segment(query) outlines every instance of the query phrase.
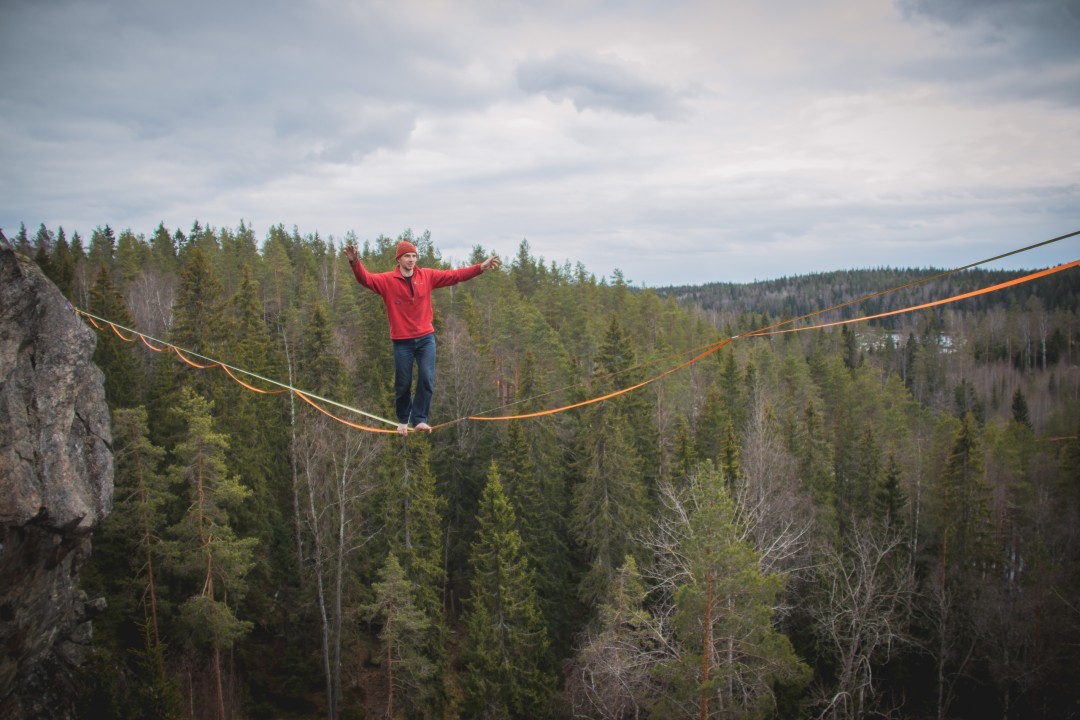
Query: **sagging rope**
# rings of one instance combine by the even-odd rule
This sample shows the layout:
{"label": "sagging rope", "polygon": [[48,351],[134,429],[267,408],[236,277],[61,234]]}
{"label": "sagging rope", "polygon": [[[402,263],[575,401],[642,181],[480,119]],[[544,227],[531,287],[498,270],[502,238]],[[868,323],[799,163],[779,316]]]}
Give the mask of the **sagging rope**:
{"label": "sagging rope", "polygon": [[[87,318],[96,329],[103,330],[99,322],[108,326],[121,339],[128,342],[139,340],[147,347],[156,352],[172,351],[185,363],[198,369],[222,368],[228,376],[245,388],[261,394],[277,394],[291,392],[331,419],[355,429],[378,433],[397,433],[396,429],[375,428],[348,421],[333,414],[319,405],[316,401],[332,405],[368,418],[396,427],[398,423],[292,386],[202,355],[121,325],[78,308],[73,308],[76,314]],[[278,390],[267,390],[256,387],[238,378],[237,373],[277,386]],[[199,358],[208,364],[203,365],[192,360],[188,356]],[[132,334],[126,337],[121,330]],[[155,346],[151,342],[160,344],[160,348]]]}
{"label": "sagging rope", "polygon": [[[861,298],[751,331],[745,332],[717,343],[704,352],[677,366],[647,380],[599,397],[548,410],[523,414],[495,416],[473,415],[462,419],[478,421],[511,420],[534,418],[553,414],[603,401],[640,388],[659,380],[719,350],[736,339],[754,337],[824,328],[881,318],[938,306],[989,293],[1044,277],[1080,265],[1080,259],[989,287],[940,300],[875,315],[798,328],[779,330],[773,329],[778,327],[902,289],[972,267],[971,265]],[[462,420],[458,419],[435,427],[446,427]]]}
{"label": "sagging rope", "polygon": [[[548,416],[604,401],[641,388],[666,377],[718,351],[737,339],[824,328],[886,317],[942,305],[997,291],[1048,276],[1080,265],[1080,259],[982,289],[919,305],[870,316],[783,330],[778,328],[888,294],[945,277],[974,267],[1060,241],[1080,234],[1076,231],[1070,233],[884,290],[737,335],[695,350],[704,350],[686,361],[646,380],[597,397],[547,410],[513,415],[492,416],[487,414],[507,406],[464,417],[434,426],[432,430],[448,427],[466,420],[481,421],[505,421]],[[179,347],[75,308],[76,313],[87,318],[99,330],[103,330],[97,321],[107,324],[117,336],[130,343],[138,339],[155,352],[173,351],[184,362],[199,369],[222,368],[231,378],[244,387],[263,394],[293,393],[330,418],[347,426],[369,432],[394,434],[396,429],[373,428],[340,418],[317,404],[317,400],[396,427],[394,422],[341,403],[333,401]],[[281,388],[271,391],[260,389],[240,380],[233,372],[246,375]],[[185,353],[209,363],[202,366],[186,357]],[[130,337],[123,336],[121,330],[131,333]],[[155,348],[149,340],[162,345]]]}

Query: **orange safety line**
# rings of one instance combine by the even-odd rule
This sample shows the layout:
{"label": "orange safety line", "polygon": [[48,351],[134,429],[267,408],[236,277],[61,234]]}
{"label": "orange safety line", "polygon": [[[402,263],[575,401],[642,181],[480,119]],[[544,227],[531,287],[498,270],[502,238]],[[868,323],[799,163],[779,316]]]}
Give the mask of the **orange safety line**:
{"label": "orange safety line", "polygon": [[382,433],[397,434],[397,430],[374,428],[353,423],[336,416],[326,410],[317,404],[303,392],[293,388],[293,393],[298,396],[317,410],[340,423],[356,429],[377,433]]}
{"label": "orange safety line", "polygon": [[288,392],[288,389],[268,390],[260,389],[249,384],[239,378],[230,370],[228,366],[221,364],[220,367],[236,382],[242,386],[252,391],[262,394],[273,395]]}
{"label": "orange safety line", "polygon": [[938,279],[975,267],[1018,254],[1076,236],[1080,234],[1080,230],[1042,241],[989,258],[938,273],[928,277],[911,281],[902,285],[860,297],[800,316],[780,321],[744,335],[749,336],[755,333],[765,334],[764,331],[791,324],[871,299]]}
{"label": "orange safety line", "polygon": [[[536,400],[580,386],[581,382],[576,383],[510,402],[480,413],[476,416],[466,416],[432,426],[432,430],[442,429],[479,416],[485,413],[512,407],[527,402]],[[629,372],[652,366],[673,358],[683,357],[689,353],[695,353],[707,348],[713,348],[710,352],[716,350],[713,343],[708,343],[693,348],[654,358],[625,369],[605,374],[596,378],[600,380],[612,379]],[[509,416],[513,417],[529,417],[527,416]],[[494,418],[480,418],[484,419],[496,419]]]}
{"label": "orange safety line", "polygon": [[[594,398],[549,410],[517,415],[491,416],[477,415],[469,416],[435,426],[432,430],[452,425],[466,419],[480,421],[524,419],[550,415],[596,403],[636,390],[674,373],[716,352],[738,338],[762,336],[824,328],[881,318],[933,307],[992,292],[1043,277],[1080,265],[1078,260],[983,289],[920,305],[870,316],[798,328],[775,330],[776,328],[810,318],[866,300],[952,274],[969,268],[1080,234],[1078,230],[1068,234],[919,280],[810,313],[802,316],[781,321],[753,331],[729,338],[709,347],[703,352],[660,374],[634,385]],[[148,348],[158,353],[171,348],[181,360],[195,368],[206,370],[219,365],[236,382],[253,391],[265,394],[276,394],[290,390],[314,408],[336,421],[353,428],[376,433],[395,434],[395,430],[368,427],[347,421],[332,414],[317,404],[303,392],[290,387],[285,390],[271,391],[262,390],[240,380],[222,363],[216,361],[208,365],[201,365],[189,359],[174,345],[164,344],[163,348],[156,348],[149,343],[146,337],[136,331],[131,338],[125,337],[114,323],[105,321],[122,340],[133,342],[137,335]],[[87,313],[77,310],[100,331],[102,327]],[[655,360],[638,367],[655,364]]]}
{"label": "orange safety line", "polygon": [[198,364],[184,356],[180,349],[174,345],[169,346],[179,358],[189,365],[198,369],[209,369],[217,366],[221,366],[221,363],[215,362],[211,364],[205,365]]}
{"label": "orange safety line", "polygon": [[134,342],[135,338],[134,336],[130,337],[127,337],[122,334],[115,324],[109,323],[110,327],[117,336],[121,339],[127,342]]}
{"label": "orange safety line", "polygon": [[779,330],[770,330],[772,326],[746,334],[747,337],[757,337],[819,329],[872,320],[920,310],[942,305],[997,291],[1057,273],[1080,265],[1080,259],[988,287],[947,298],[918,305],[865,317],[856,318],[809,326]]}
{"label": "orange safety line", "polygon": [[[102,323],[107,324],[123,341],[134,342],[136,336],[150,349],[156,352],[172,351],[185,363],[197,369],[210,369],[220,367],[235,381],[242,386],[257,393],[272,395],[292,391],[317,409],[338,422],[360,430],[383,433],[396,433],[396,430],[386,430],[369,427],[353,423],[333,415],[314,403],[306,394],[290,386],[277,390],[262,390],[238,378],[228,365],[208,358],[210,364],[204,365],[197,363],[185,356],[183,351],[177,346],[155,339],[155,341],[162,343],[162,347],[156,347],[150,343],[148,337],[137,331],[123,328],[132,333],[132,337],[127,337],[122,334],[116,324],[108,320],[100,319]],[[75,312],[84,317],[99,331],[104,329],[94,316],[76,308]],[[368,414],[342,404],[342,407],[364,415]],[[393,422],[369,414],[369,417],[393,424]],[[273,379],[267,382],[274,383]]]}
{"label": "orange safety line", "polygon": [[86,315],[87,318],[95,328],[99,331],[103,329],[96,321],[92,316]]}
{"label": "orange safety line", "polygon": [[161,347],[156,347],[150,343],[146,336],[138,332],[138,337],[142,342],[144,346],[153,351],[158,353],[167,351],[170,346],[168,345],[164,345]]}
{"label": "orange safety line", "polygon": [[468,417],[465,419],[481,421],[496,421],[532,418],[554,414],[603,401],[632,391],[654,382],[696,362],[728,345],[735,338],[731,337],[711,346],[704,352],[652,378],[628,387],[594,398],[568,405],[548,410],[525,414],[489,417],[477,415]]}

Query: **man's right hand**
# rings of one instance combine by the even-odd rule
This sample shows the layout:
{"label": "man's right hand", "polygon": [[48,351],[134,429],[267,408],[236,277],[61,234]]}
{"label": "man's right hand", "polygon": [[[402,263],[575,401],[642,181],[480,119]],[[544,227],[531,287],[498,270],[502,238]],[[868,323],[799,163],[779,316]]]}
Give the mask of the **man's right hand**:
{"label": "man's right hand", "polygon": [[358,259],[358,252],[356,246],[350,245],[346,245],[344,249],[347,258],[350,264],[354,262]]}

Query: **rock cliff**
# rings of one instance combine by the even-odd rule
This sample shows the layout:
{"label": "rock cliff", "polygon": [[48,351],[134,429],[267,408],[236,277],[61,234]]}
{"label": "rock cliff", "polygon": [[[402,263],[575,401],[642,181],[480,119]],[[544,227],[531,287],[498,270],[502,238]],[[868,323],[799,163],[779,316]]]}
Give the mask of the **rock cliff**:
{"label": "rock cliff", "polygon": [[90,602],[78,586],[80,568],[90,552],[91,532],[112,508],[112,465],[110,424],[101,371],[91,362],[96,334],[75,316],[59,289],[28,259],[17,254],[0,232],[0,718],[65,718],[73,715],[72,671],[79,665],[90,645],[90,618],[104,601]]}

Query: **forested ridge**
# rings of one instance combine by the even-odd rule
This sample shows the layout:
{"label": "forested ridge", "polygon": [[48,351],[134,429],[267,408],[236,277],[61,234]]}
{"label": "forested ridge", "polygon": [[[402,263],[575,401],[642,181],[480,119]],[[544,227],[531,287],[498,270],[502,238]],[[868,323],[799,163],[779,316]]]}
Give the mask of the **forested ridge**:
{"label": "forested ridge", "polygon": [[[431,434],[402,437],[353,430],[286,393],[264,396],[238,384],[219,368],[198,369],[104,330],[95,353],[113,415],[116,507],[95,537],[84,588],[109,606],[94,622],[95,656],[81,681],[88,718],[652,717],[779,718],[1065,718],[1080,715],[1074,668],[1080,666],[1080,331],[1076,269],[998,293],[878,322],[744,339],[640,390],[558,414],[517,421],[456,421],[471,415],[525,414],[598,397],[657,375],[718,340],[930,275],[932,269],[843,271],[766,282],[650,290],[534,256],[524,240],[502,270],[435,293],[438,364],[432,423],[452,423]],[[341,250],[355,242],[369,269],[388,270],[397,238],[323,237],[275,226],[261,239],[246,225],[216,229],[196,223],[185,231],[160,226],[148,235],[99,227],[86,238],[58,229],[20,230],[13,243],[39,264],[78,308],[177,346],[382,417],[393,416],[391,347],[382,299],[355,283]],[[869,315],[994,284],[1014,274],[975,269],[847,308],[822,320]],[[431,236],[405,231],[426,266],[446,266]],[[470,263],[506,249],[475,247]]]}

